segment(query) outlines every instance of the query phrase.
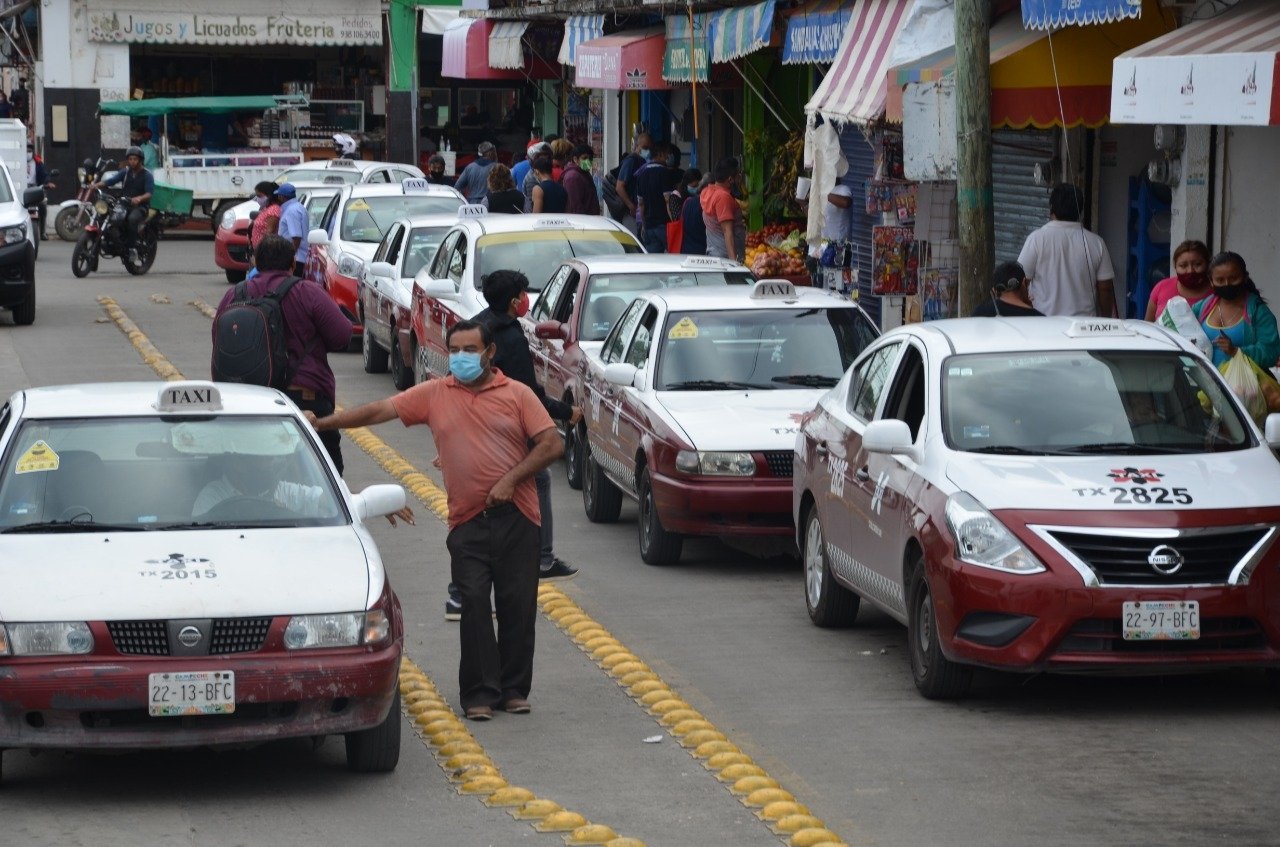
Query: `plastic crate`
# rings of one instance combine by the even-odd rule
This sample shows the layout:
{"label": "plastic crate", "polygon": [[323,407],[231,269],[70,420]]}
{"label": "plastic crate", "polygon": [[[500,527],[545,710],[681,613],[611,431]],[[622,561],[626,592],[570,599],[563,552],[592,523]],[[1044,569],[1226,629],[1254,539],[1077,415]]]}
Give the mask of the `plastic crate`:
{"label": "plastic crate", "polygon": [[150,201],[150,207],[158,211],[186,215],[191,213],[194,194],[193,190],[156,182],[153,191]]}

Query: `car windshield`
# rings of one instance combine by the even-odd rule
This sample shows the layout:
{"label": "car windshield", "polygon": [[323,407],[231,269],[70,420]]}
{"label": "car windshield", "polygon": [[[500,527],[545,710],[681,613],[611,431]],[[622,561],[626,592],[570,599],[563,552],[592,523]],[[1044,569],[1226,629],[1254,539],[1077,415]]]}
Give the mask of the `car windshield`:
{"label": "car windshield", "polygon": [[1130,455],[1209,452],[1243,449],[1253,444],[1248,428],[1226,394],[1227,389],[1204,361],[1194,355],[1159,351],[1054,351],[953,356],[944,363],[941,394],[944,430],[949,445],[958,450],[995,453]]}
{"label": "car windshield", "polygon": [[656,390],[789,389],[835,386],[854,359],[877,335],[875,328],[859,309],[848,307],[671,312],[667,317],[661,337]]}
{"label": "car windshield", "polygon": [[361,176],[361,172],[355,169],[337,168],[306,168],[287,171],[276,178],[275,183],[280,184],[285,182],[298,183],[352,184],[359,183]]}
{"label": "car windshield", "polygon": [[26,421],[11,441],[0,472],[0,532],[84,532],[99,529],[146,531],[222,528],[324,526],[345,524],[348,519],[334,483],[319,454],[294,418],[228,416],[175,418],[91,418]]}
{"label": "car windshield", "polygon": [[301,201],[308,212],[309,224],[310,228],[319,228],[325,212],[337,191],[311,191]]}
{"label": "car windshield", "polygon": [[414,278],[421,269],[434,257],[436,250],[449,230],[448,226],[417,227],[411,231],[403,264],[402,277],[408,279]]}
{"label": "car windshield", "polygon": [[586,303],[582,311],[582,327],[580,338],[586,341],[600,341],[604,339],[615,321],[639,293],[647,290],[731,284],[748,284],[756,280],[750,272],[701,272],[673,271],[668,272],[620,273],[593,275],[590,280]]}
{"label": "car windshield", "polygon": [[568,258],[601,255],[618,255],[643,252],[642,248],[629,233],[612,230],[537,230],[531,231],[492,234],[479,238],[476,247],[477,265],[473,282],[478,290],[485,275],[496,270],[517,269],[524,273],[529,281],[531,291],[541,291],[561,263]]}
{"label": "car windshield", "polygon": [[400,218],[431,214],[455,214],[463,201],[453,196],[441,195],[385,195],[349,199],[343,211],[341,237],[347,241],[377,244],[391,223]]}

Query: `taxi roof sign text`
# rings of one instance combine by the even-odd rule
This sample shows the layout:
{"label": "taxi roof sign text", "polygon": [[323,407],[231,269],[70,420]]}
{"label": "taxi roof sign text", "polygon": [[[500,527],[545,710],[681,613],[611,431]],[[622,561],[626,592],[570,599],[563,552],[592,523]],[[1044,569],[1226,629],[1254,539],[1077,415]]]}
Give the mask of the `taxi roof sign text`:
{"label": "taxi roof sign text", "polygon": [[775,279],[767,279],[756,282],[751,289],[750,299],[757,300],[771,299],[792,300],[799,298],[795,286],[787,280]]}
{"label": "taxi roof sign text", "polygon": [[171,382],[163,384],[158,393],[155,405],[156,410],[162,412],[171,412],[220,411],[222,407],[220,392],[216,385],[211,382],[188,381],[186,382]]}
{"label": "taxi roof sign text", "polygon": [[1118,319],[1096,318],[1083,318],[1073,322],[1066,331],[1066,335],[1073,338],[1092,337],[1125,336],[1131,336],[1137,333],[1123,321]]}
{"label": "taxi roof sign text", "polygon": [[425,194],[430,193],[430,184],[426,179],[420,178],[407,178],[401,181],[403,194]]}
{"label": "taxi roof sign text", "polygon": [[487,207],[481,204],[464,204],[458,208],[457,215],[459,219],[476,218],[487,216],[489,211]]}

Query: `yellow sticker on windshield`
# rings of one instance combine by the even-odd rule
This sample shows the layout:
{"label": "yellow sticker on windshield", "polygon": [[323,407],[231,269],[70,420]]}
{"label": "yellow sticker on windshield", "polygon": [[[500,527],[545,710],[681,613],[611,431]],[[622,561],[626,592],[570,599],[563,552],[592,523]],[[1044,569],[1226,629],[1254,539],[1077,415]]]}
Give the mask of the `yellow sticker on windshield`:
{"label": "yellow sticker on windshield", "polygon": [[668,339],[691,339],[699,337],[699,329],[690,318],[686,316],[679,321],[669,330]]}
{"label": "yellow sticker on windshield", "polygon": [[17,460],[15,472],[19,474],[57,470],[60,463],[59,455],[43,440],[38,440]]}
{"label": "yellow sticker on windshield", "polygon": [[370,207],[363,199],[355,199],[348,204],[347,209],[349,212],[354,211],[369,211]]}

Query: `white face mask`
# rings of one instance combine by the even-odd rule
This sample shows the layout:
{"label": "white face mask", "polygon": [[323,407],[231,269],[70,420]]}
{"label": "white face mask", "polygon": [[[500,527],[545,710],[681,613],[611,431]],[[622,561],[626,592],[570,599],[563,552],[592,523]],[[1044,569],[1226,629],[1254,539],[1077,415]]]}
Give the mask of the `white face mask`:
{"label": "white face mask", "polygon": [[259,196],[255,196],[254,200],[259,207],[265,207],[268,201],[267,197]]}

